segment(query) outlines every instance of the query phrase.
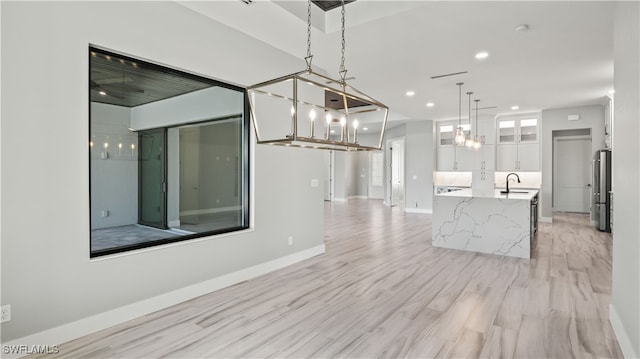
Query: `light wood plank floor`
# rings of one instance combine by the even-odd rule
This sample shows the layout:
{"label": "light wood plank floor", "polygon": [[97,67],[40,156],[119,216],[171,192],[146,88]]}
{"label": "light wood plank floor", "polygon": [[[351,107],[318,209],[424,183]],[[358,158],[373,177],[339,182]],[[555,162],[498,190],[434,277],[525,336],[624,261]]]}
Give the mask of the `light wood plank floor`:
{"label": "light wood plank floor", "polygon": [[388,208],[373,200],[353,200],[346,203],[326,203],[326,237],[327,253],[297,264],[61,345],[59,358],[265,358],[269,357],[318,358],[347,357],[351,358],[398,357],[423,358],[604,358],[621,358],[622,354],[608,320],[608,308],[611,290],[611,236],[591,229],[587,216],[570,214],[556,215],[553,224],[541,224],[534,259],[526,260],[431,247],[431,223],[429,215],[403,213],[400,208]]}

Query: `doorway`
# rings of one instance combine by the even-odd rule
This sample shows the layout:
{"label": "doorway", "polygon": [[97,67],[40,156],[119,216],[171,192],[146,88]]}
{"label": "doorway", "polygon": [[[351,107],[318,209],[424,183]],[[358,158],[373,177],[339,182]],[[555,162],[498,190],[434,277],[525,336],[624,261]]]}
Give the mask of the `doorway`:
{"label": "doorway", "polygon": [[559,212],[589,213],[591,204],[590,198],[591,186],[591,163],[592,157],[591,136],[554,136],[553,159],[553,210]]}
{"label": "doorway", "polygon": [[334,151],[324,151],[324,166],[325,170],[324,189],[324,201],[333,201],[334,185],[334,178],[335,174],[334,163],[334,158],[335,156]]}
{"label": "doorway", "polygon": [[394,139],[387,141],[387,149],[388,167],[389,171],[387,176],[388,180],[387,190],[388,196],[388,206],[394,206],[401,205],[404,201],[404,168],[405,146],[405,142],[404,137],[400,139]]}
{"label": "doorway", "polygon": [[151,130],[140,131],[138,135],[139,161],[139,174],[138,178],[139,182],[139,223],[144,225],[161,229],[166,229],[166,206],[167,202],[166,179],[167,176],[165,163],[166,149],[166,133],[165,129],[155,129]]}

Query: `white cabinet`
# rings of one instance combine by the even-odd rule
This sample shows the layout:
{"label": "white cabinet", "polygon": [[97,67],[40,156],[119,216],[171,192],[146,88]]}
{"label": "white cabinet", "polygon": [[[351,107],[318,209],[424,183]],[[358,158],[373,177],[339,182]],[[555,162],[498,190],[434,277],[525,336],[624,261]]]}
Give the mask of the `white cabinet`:
{"label": "white cabinet", "polygon": [[454,171],[456,166],[455,161],[456,163],[455,152],[455,146],[449,146],[447,147],[443,146],[439,146],[437,149],[437,171]]}
{"label": "white cabinet", "polygon": [[538,116],[529,116],[527,117],[501,119],[497,121],[496,136],[497,143],[496,150],[496,170],[501,171],[540,171],[540,154],[539,135]]}
{"label": "white cabinet", "polygon": [[[474,157],[473,152],[463,147],[454,146],[454,139],[458,125],[458,121],[445,121],[436,123],[437,141],[437,163],[436,167],[438,171],[471,171],[474,164]],[[462,124],[463,132],[467,135],[470,129],[469,124]]]}
{"label": "white cabinet", "polygon": [[538,143],[520,143],[518,144],[505,144],[497,145],[496,156],[496,170],[501,171],[514,171],[518,170],[523,171],[540,171],[540,148]]}
{"label": "white cabinet", "polygon": [[495,144],[495,136],[496,132],[495,127],[495,120],[491,119],[484,120],[479,120],[478,125],[474,134],[479,136],[482,144]]}
{"label": "white cabinet", "polygon": [[461,171],[470,171],[474,169],[474,164],[478,161],[475,161],[476,157],[476,153],[472,150],[465,147],[456,147],[456,170]]}
{"label": "white cabinet", "polygon": [[481,147],[480,151],[474,152],[476,155],[475,159],[474,170],[487,171],[495,171],[495,145],[486,144]]}
{"label": "white cabinet", "polygon": [[531,117],[529,118],[521,118],[501,119],[497,121],[497,140],[498,144],[529,143],[537,143],[539,135],[538,118],[536,117]]}
{"label": "white cabinet", "polygon": [[[475,151],[462,146],[457,146],[453,145],[455,135],[458,125],[457,121],[449,121],[439,122],[436,124],[437,142],[437,161],[436,165],[437,171],[491,171],[495,170],[495,145],[493,144],[495,140],[495,122],[492,118],[491,120],[478,120],[477,132],[473,133],[474,139],[477,134],[484,141],[480,151]],[[466,136],[469,132],[469,124],[462,124],[463,131]]]}
{"label": "white cabinet", "polygon": [[525,171],[540,171],[540,148],[538,143],[519,143],[518,146],[518,170]]}
{"label": "white cabinet", "polygon": [[437,171],[472,171],[478,162],[476,159],[477,156],[475,152],[464,147],[450,146],[442,146],[437,149]]}

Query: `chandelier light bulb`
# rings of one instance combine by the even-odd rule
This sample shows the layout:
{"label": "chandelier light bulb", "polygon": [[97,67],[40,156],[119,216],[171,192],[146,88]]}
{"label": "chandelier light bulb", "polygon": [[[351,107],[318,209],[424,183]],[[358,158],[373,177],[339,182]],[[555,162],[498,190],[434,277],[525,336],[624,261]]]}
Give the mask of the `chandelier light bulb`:
{"label": "chandelier light bulb", "polygon": [[325,119],[328,126],[332,121],[332,117],[331,114],[327,113]]}
{"label": "chandelier light bulb", "polygon": [[347,141],[348,143],[348,133],[345,132],[347,131],[346,124],[346,117],[344,116],[342,116],[340,120],[341,128],[341,136],[340,141],[342,142]]}
{"label": "chandelier light bulb", "polygon": [[359,123],[357,119],[356,118],[353,122],[354,133],[353,142],[356,143],[357,143],[357,141],[358,127]]}
{"label": "chandelier light bulb", "polygon": [[294,106],[291,106],[290,112],[292,116],[295,114],[295,110]]}
{"label": "chandelier light bulb", "polygon": [[309,116],[311,121],[313,122],[314,121],[316,117],[316,113],[314,109],[310,110]]}

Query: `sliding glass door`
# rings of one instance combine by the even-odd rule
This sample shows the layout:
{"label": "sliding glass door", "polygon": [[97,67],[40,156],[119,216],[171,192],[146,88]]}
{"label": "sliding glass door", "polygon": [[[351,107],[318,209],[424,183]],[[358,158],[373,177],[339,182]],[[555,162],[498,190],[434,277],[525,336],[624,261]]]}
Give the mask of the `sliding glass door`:
{"label": "sliding glass door", "polygon": [[166,224],[166,206],[167,200],[166,179],[167,175],[166,166],[166,129],[161,129],[147,130],[138,132],[139,150],[139,170],[138,174],[139,182],[139,223],[145,225],[161,229],[168,228]]}

